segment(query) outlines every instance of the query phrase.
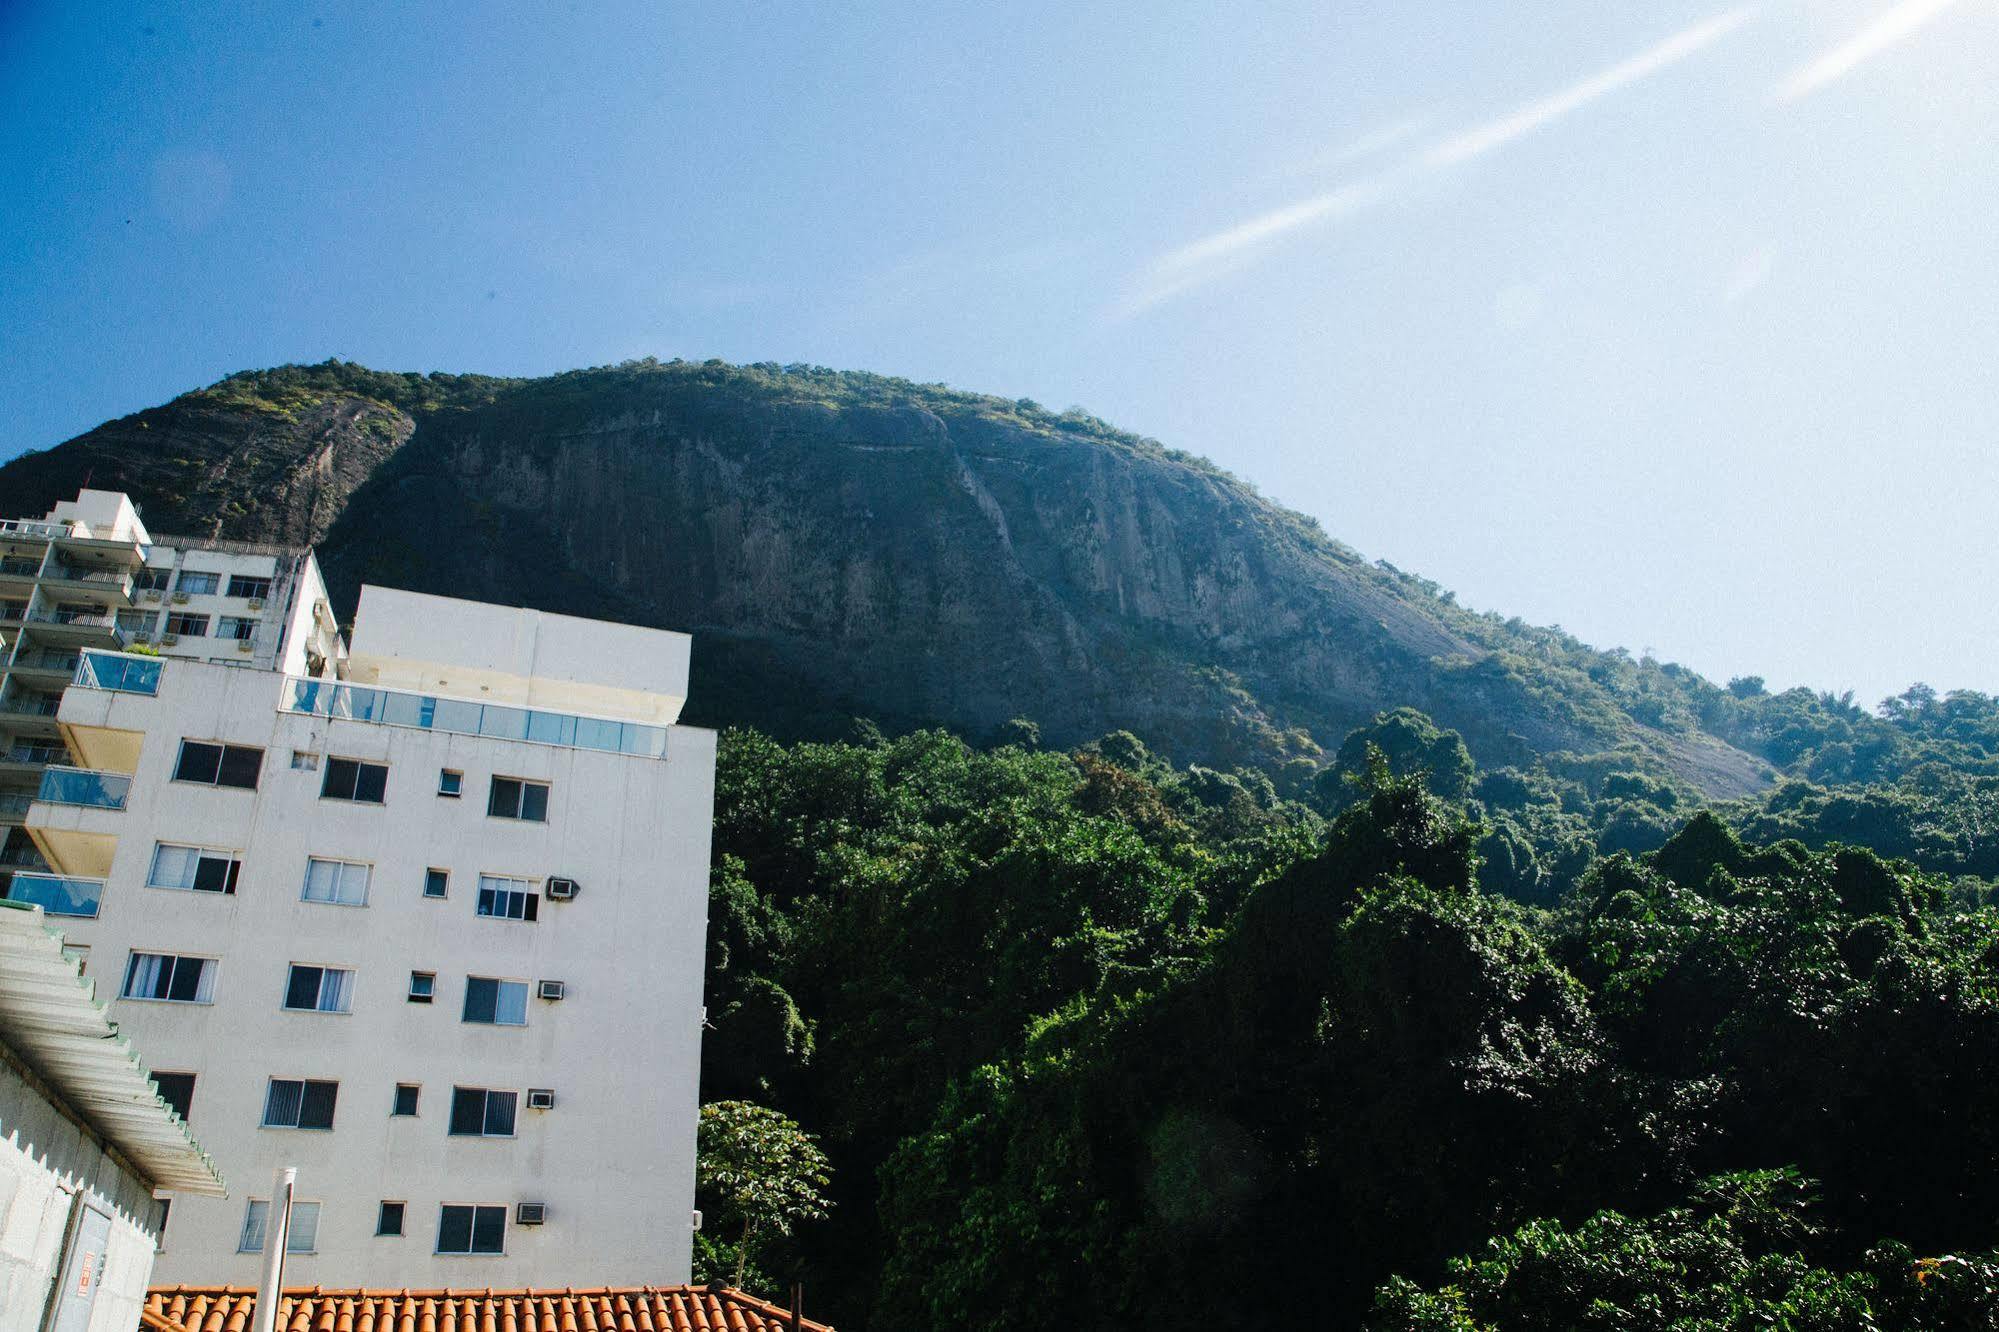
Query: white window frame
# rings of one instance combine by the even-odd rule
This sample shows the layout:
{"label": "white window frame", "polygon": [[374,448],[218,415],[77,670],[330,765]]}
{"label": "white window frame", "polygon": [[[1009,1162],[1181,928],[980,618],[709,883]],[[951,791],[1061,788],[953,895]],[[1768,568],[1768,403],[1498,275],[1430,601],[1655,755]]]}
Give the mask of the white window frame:
{"label": "white window frame", "polygon": [[[274,1075],[267,1078],[265,1103],[260,1112],[259,1128],[306,1132],[333,1132],[332,1119],[337,1118],[338,1079],[297,1077],[282,1077]],[[275,1122],[270,1118],[272,1091],[278,1083],[296,1083],[299,1087],[299,1101],[294,1116],[302,1116],[305,1088],[311,1084],[329,1085],[333,1087],[333,1112],[326,1126],[304,1126],[295,1119],[293,1123]]]}
{"label": "white window frame", "polygon": [[[467,1025],[485,1025],[507,1027],[524,1027],[528,1025],[526,1018],[528,992],[531,988],[529,981],[485,976],[467,975],[466,990],[461,1006],[461,1023]],[[520,1020],[516,1022],[502,1021],[499,1016],[502,1010],[500,997],[504,990],[496,988],[493,1020],[487,1021],[465,1016],[469,1001],[470,987],[474,981],[490,981],[498,987],[518,986],[521,992]]]}
{"label": "white window frame", "polygon": [[[372,883],[372,863],[349,860],[335,857],[310,856],[301,890],[301,900],[318,904],[354,907],[364,907],[368,904]],[[320,865],[340,867],[335,877],[336,893],[346,891],[349,876],[347,870],[360,870],[361,894],[358,901],[339,896],[327,897],[311,895],[314,877],[314,867]]]}
{"label": "white window frame", "polygon": [[[437,973],[433,971],[412,970],[407,994],[408,1002],[434,1004],[437,992]],[[429,980],[429,991],[422,995],[417,994],[416,986],[419,978]]]}
{"label": "white window frame", "polygon": [[[287,1235],[287,1254],[316,1254],[316,1239],[321,1217],[321,1201],[294,1198],[292,1205],[292,1223]],[[249,1198],[246,1203],[243,1225],[239,1232],[238,1253],[262,1253],[265,1246],[269,1216],[269,1199]],[[301,1208],[310,1210],[311,1223],[304,1231],[305,1246],[299,1246]],[[252,1225],[255,1218],[254,1239],[252,1243]]]}
{"label": "white window frame", "polygon": [[[478,917],[534,924],[538,920],[539,894],[539,880],[517,876],[482,873],[478,875],[475,913]],[[502,909],[486,911],[489,893],[495,894],[492,901]]]}
{"label": "white window frame", "polygon": [[[355,972],[354,968],[294,961],[289,963],[281,1006],[282,1011],[301,1013],[350,1014]],[[295,971],[302,967],[320,971],[320,977],[315,1004],[310,1007],[297,1007],[289,1003]],[[327,1007],[325,1001],[328,995],[328,980],[332,977],[344,977],[344,981],[334,985],[334,995],[339,1006]]]}
{"label": "white window frame", "polygon": [[[211,956],[189,954],[161,953],[135,949],[130,951],[120,990],[121,1001],[191,1004],[212,1004],[214,985],[219,959]],[[156,958],[169,960],[177,971],[180,964],[187,962],[199,963],[201,967],[196,996],[190,999],[178,999],[166,996],[132,993],[137,960],[142,958]]]}
{"label": "white window frame", "polygon": [[[161,890],[199,892],[221,896],[234,896],[242,864],[242,854],[239,850],[160,841],[156,841],[153,856],[149,863],[145,886]],[[163,881],[160,872],[162,854],[169,851],[192,854],[194,859],[189,867],[193,872],[185,883]],[[229,867],[224,870],[225,887],[220,890],[195,888],[201,862],[208,860],[222,860]]]}
{"label": "white window frame", "polygon": [[[434,1256],[501,1257],[506,1256],[506,1245],[511,1218],[511,1208],[508,1204],[474,1203],[445,1201],[441,1203],[436,1244]],[[468,1248],[464,1250],[446,1250],[441,1247],[444,1212],[452,1208],[469,1209],[472,1213],[471,1224],[468,1228]],[[498,1250],[480,1250],[470,1247],[477,1232],[477,1214],[480,1209],[498,1210],[501,1214],[501,1244]]]}
{"label": "white window frame", "polygon": [[[519,1090],[508,1088],[491,1088],[454,1085],[452,1089],[452,1103],[446,1115],[446,1134],[447,1138],[509,1140],[519,1137],[519,1122],[523,1098]],[[452,1131],[452,1122],[456,1115],[458,1097],[462,1093],[476,1093],[480,1095],[481,1131],[477,1133],[460,1133]],[[486,1130],[492,1098],[496,1096],[512,1098],[511,1130],[506,1133],[496,1133]]]}

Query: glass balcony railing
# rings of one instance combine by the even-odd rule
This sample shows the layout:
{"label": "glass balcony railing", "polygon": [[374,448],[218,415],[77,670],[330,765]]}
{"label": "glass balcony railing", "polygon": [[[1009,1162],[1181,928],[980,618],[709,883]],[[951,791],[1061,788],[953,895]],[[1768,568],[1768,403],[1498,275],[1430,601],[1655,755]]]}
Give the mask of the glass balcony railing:
{"label": "glass balcony railing", "polygon": [[122,774],[56,766],[44,769],[37,799],[43,802],[122,810],[125,806],[132,778]]}
{"label": "glass balcony railing", "polygon": [[86,650],[81,656],[74,683],[85,688],[152,695],[157,695],[162,665],[160,658]]}
{"label": "glass balcony railing", "polygon": [[666,727],[437,697],[396,690],[295,678],[287,679],[283,706],[288,710],[337,718],[659,758],[666,754]]}
{"label": "glass balcony railing", "polygon": [[16,872],[3,896],[10,901],[40,905],[46,914],[56,916],[94,918],[98,915],[104,881],[40,873]]}

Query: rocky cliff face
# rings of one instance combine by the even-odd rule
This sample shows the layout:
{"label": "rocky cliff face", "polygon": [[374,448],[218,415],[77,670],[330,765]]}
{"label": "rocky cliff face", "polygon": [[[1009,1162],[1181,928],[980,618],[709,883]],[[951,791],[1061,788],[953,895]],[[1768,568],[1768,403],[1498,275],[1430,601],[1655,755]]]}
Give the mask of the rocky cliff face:
{"label": "rocky cliff face", "polygon": [[0,469],[8,512],[26,512],[91,481],[132,491],[154,529],[315,542],[344,610],[362,580],[687,630],[697,635],[691,721],[756,724],[786,734],[828,733],[863,715],[891,727],[940,722],[977,737],[1018,715],[1037,720],[1050,743],[1073,744],[1123,726],[1188,762],[1272,764],[1313,753],[1384,707],[1413,703],[1460,730],[1488,764],[1631,743],[1720,793],[1755,783],[1760,765],[1715,741],[1644,727],[1572,679],[1552,690],[1495,647],[1490,626],[1360,558],[1223,473],[1082,417],[878,377],[709,365],[632,366],[525,381],[399,377],[333,365],[241,376]]}

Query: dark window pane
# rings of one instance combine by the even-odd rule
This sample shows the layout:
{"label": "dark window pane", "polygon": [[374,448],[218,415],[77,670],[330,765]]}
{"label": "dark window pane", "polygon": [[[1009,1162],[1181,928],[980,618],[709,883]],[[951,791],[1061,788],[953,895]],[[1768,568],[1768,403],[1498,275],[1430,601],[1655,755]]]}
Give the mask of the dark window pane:
{"label": "dark window pane", "polygon": [[471,1240],[471,1252],[484,1254],[503,1253],[506,1210],[504,1207],[476,1207]]}
{"label": "dark window pane", "polygon": [[196,1077],[193,1073],[154,1073],[154,1079],[160,1096],[184,1121],[188,1118]]}
{"label": "dark window pane", "polygon": [[415,1116],[418,1112],[420,1086],[412,1084],[398,1084],[395,1091],[392,1114],[398,1116]]}
{"label": "dark window pane", "polygon": [[235,868],[236,862],[228,859],[204,856],[198,860],[192,886],[194,890],[212,892],[232,892],[234,887]]}
{"label": "dark window pane", "polygon": [[313,966],[302,966],[294,965],[291,969],[285,1007],[297,1009],[313,1009],[317,1006],[323,968]]}
{"label": "dark window pane", "polygon": [[343,799],[352,799],[354,794],[358,764],[351,760],[332,758],[327,761],[322,782],[322,796]]}
{"label": "dark window pane", "polygon": [[468,979],[464,1006],[463,1021],[490,1023],[495,1020],[497,1001],[497,982],[487,978],[472,977]]}
{"label": "dark window pane", "polygon": [[404,1229],[405,1203],[383,1201],[380,1205],[377,1234],[381,1236],[402,1236]]}
{"label": "dark window pane", "polygon": [[438,869],[427,869],[424,887],[424,896],[438,898],[447,897],[448,876],[446,871]]}
{"label": "dark window pane", "polygon": [[191,1001],[198,997],[203,960],[188,958],[176,958],[171,967],[172,975],[168,986],[166,998]]}
{"label": "dark window pane", "polygon": [[515,1124],[516,1093],[509,1091],[488,1091],[485,1098],[484,1132],[488,1135],[499,1136],[512,1136]]}
{"label": "dark window pane", "polygon": [[227,894],[234,894],[237,888],[237,884],[241,866],[240,860],[233,859],[229,862],[226,880],[223,891]]}
{"label": "dark window pane", "polygon": [[299,1119],[299,1127],[311,1129],[331,1129],[333,1125],[338,1086],[336,1082],[309,1081],[305,1083]]}
{"label": "dark window pane", "polygon": [[222,746],[195,742],[183,741],[173,779],[210,783],[215,782],[222,756]]}
{"label": "dark window pane", "polygon": [[256,789],[263,755],[262,749],[238,746],[228,746],[223,748],[216,780],[218,785],[250,789]]}
{"label": "dark window pane", "polygon": [[473,1220],[473,1207],[446,1205],[441,1208],[437,1248],[441,1253],[466,1253],[471,1251]]}
{"label": "dark window pane", "polygon": [[264,1112],[263,1123],[269,1126],[294,1127],[298,1125],[303,1088],[303,1084],[296,1080],[281,1080],[273,1079],[268,1085],[266,1106]]}
{"label": "dark window pane", "polygon": [[506,817],[518,817],[521,795],[521,783],[513,779],[494,777],[491,782],[488,814]]}
{"label": "dark window pane", "polygon": [[359,764],[354,798],[359,801],[374,803],[383,803],[387,770],[385,765]]}
{"label": "dark window pane", "polygon": [[481,1089],[454,1088],[448,1134],[456,1136],[479,1136],[483,1131],[486,1094]]}
{"label": "dark window pane", "polygon": [[546,817],[549,789],[547,785],[530,783],[523,786],[521,816],[524,820],[546,822]]}
{"label": "dark window pane", "polygon": [[538,920],[538,908],[539,894],[524,894],[525,900],[523,919],[531,922]]}

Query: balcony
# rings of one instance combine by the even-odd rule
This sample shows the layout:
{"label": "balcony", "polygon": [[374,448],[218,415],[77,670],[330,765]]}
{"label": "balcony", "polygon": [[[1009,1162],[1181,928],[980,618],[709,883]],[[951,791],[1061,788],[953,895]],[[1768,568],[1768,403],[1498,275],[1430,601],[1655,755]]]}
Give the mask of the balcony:
{"label": "balcony", "polygon": [[0,698],[0,719],[27,718],[55,718],[60,705],[60,696],[27,696]]}
{"label": "balcony", "polygon": [[65,538],[71,534],[71,524],[22,519],[0,520],[0,536],[16,535],[40,539]]}
{"label": "balcony", "polygon": [[424,695],[405,691],[287,677],[283,706],[286,710],[351,720],[657,758],[666,756],[667,731],[665,727]]}
{"label": "balcony", "polygon": [[52,765],[44,770],[36,800],[46,803],[118,810],[124,810],[132,779],[129,775]]}
{"label": "balcony", "polygon": [[122,570],[52,563],[42,572],[43,579],[63,582],[76,589],[106,593],[129,603],[134,587],[133,574]]}
{"label": "balcony", "polygon": [[80,662],[80,654],[76,652],[48,649],[23,649],[8,667],[17,679],[28,676],[40,677],[38,682],[55,687],[65,686],[74,679]]}
{"label": "balcony", "polygon": [[162,659],[136,654],[120,654],[97,651],[84,651],[77,660],[74,683],[83,688],[157,696],[162,666]]}
{"label": "balcony", "polygon": [[97,917],[104,885],[104,880],[40,873],[16,872],[5,893],[6,900],[40,905],[49,916],[92,918]]}
{"label": "balcony", "polygon": [[41,558],[9,555],[0,557],[0,586],[8,586],[18,593],[24,592],[36,582],[40,573],[42,563]]}
{"label": "balcony", "polygon": [[34,610],[27,613],[24,623],[39,634],[81,644],[120,646],[126,640],[127,634],[117,626],[114,614],[110,611],[59,608],[50,610]]}
{"label": "balcony", "polygon": [[[17,868],[24,867],[35,870],[47,870],[47,865],[39,850],[31,844],[0,845],[0,868]],[[17,808],[24,814],[28,803],[32,803],[33,795],[19,794],[0,795],[0,802],[21,802]],[[1,803],[0,810],[12,807]]]}

